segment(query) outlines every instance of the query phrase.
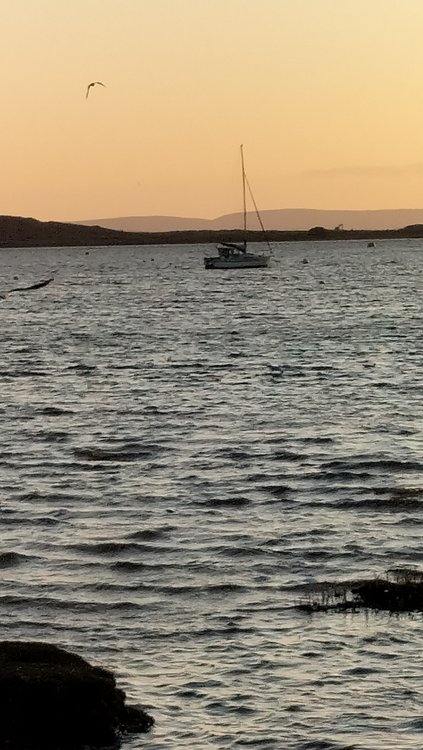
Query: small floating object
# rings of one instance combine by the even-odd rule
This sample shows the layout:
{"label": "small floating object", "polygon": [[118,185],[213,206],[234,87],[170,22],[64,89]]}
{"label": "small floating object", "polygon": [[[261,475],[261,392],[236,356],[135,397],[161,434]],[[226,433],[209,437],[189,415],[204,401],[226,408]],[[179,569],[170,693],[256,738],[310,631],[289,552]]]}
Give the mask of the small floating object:
{"label": "small floating object", "polygon": [[373,248],[375,247],[375,243],[372,241],[373,242],[368,242],[367,247],[369,248]]}
{"label": "small floating object", "polygon": [[46,286],[52,282],[54,279],[53,277],[28,286],[22,287],[17,287],[4,291],[0,291],[0,299],[4,299],[10,294],[14,292],[22,292],[39,289]]}
{"label": "small floating object", "polygon": [[307,258],[303,258],[302,261],[303,264],[308,264],[309,262]]}

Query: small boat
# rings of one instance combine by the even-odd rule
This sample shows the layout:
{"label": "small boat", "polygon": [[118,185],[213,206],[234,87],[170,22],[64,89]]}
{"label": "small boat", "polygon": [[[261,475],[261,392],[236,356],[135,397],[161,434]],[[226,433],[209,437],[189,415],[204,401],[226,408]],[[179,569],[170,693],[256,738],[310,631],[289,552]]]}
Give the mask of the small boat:
{"label": "small boat", "polygon": [[204,262],[206,269],[223,269],[267,267],[269,260],[268,256],[256,254],[247,251],[246,244],[226,243],[222,242],[217,248],[219,255],[215,256],[205,257]]}
{"label": "small boat", "polygon": [[[221,242],[217,247],[218,256],[204,257],[204,264],[206,269],[229,269],[262,268],[267,267],[269,262],[269,256],[248,251],[246,238],[247,230],[246,191],[246,185],[248,187],[262,231],[266,233],[249,184],[246,176],[244,162],[243,147],[241,144],[242,187],[243,191],[243,230],[245,239],[241,243],[235,242]],[[268,246],[270,253],[271,251],[270,243],[266,239]]]}

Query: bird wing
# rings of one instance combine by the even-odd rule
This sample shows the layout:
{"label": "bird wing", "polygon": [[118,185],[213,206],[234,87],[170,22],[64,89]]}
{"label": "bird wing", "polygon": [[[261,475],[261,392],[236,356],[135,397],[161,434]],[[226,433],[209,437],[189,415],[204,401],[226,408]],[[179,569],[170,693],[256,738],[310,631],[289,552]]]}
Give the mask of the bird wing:
{"label": "bird wing", "polygon": [[52,278],[45,280],[43,280],[32,285],[24,287],[19,287],[8,290],[8,292],[4,293],[0,292],[0,295],[10,293],[10,292],[27,291],[41,288],[46,286],[54,280],[53,277]]}
{"label": "bird wing", "polygon": [[88,96],[90,88],[96,85],[100,85],[104,87],[106,87],[105,84],[99,81],[96,81],[92,82],[88,85],[86,93],[86,98],[88,98]]}

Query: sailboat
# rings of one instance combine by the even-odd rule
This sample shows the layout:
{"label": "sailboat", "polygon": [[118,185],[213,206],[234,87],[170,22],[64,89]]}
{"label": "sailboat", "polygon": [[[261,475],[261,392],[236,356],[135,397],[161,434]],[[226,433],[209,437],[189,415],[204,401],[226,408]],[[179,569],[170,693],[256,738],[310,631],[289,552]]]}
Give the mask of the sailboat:
{"label": "sailboat", "polygon": [[[260,268],[267,267],[269,262],[269,256],[248,251],[247,246],[247,221],[246,198],[246,189],[247,185],[262,231],[266,233],[256,204],[245,172],[245,168],[243,146],[240,146],[241,156],[242,178],[243,206],[243,229],[244,239],[241,243],[233,242],[222,242],[217,246],[218,256],[204,257],[204,264],[206,269],[231,269]],[[271,250],[270,243],[267,241],[270,252]]]}

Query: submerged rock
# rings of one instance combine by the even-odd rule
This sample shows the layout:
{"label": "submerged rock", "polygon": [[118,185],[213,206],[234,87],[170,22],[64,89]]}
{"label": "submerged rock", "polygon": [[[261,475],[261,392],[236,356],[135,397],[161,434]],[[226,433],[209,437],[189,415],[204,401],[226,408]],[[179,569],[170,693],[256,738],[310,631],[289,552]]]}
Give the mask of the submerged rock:
{"label": "submerged rock", "polygon": [[125,705],[125,693],[117,688],[113,673],[101,668],[92,666],[81,657],[50,644],[39,642],[0,641],[0,746],[12,750],[75,750],[86,747],[95,748],[118,747],[123,733],[147,732],[155,721],[140,708]]}

